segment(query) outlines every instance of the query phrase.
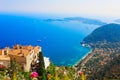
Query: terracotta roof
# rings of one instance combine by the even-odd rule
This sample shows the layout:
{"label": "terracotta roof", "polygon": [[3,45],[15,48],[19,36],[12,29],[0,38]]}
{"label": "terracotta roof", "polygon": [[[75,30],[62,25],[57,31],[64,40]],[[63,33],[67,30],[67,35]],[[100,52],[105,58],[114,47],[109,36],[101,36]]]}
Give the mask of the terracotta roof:
{"label": "terracotta roof", "polygon": [[[14,48],[10,50],[8,54],[11,55],[24,56],[24,57],[28,55],[29,53],[30,55],[31,50],[33,50],[35,54],[39,52],[41,48],[38,46],[35,47],[30,45],[28,46],[22,46],[22,48],[15,48],[14,46]],[[18,44],[17,46],[19,46]]]}
{"label": "terracotta roof", "polygon": [[[12,49],[7,48],[9,47],[4,48],[4,50],[9,50],[8,53],[8,55],[10,55],[23,56],[25,57],[32,52],[30,51],[33,50],[35,54],[39,52],[41,49],[41,47],[37,46],[33,47],[35,46],[30,46],[32,45],[26,46],[17,45],[12,47],[14,48]],[[2,50],[0,50],[0,55],[2,55]]]}
{"label": "terracotta roof", "polygon": [[29,50],[23,49],[14,49],[8,52],[10,53],[7,54],[11,55],[24,56],[26,56],[30,53]]}
{"label": "terracotta roof", "polygon": [[31,51],[31,49],[32,51],[34,47],[30,45],[28,46],[23,46],[23,49],[26,49]]}
{"label": "terracotta roof", "polygon": [[41,48],[39,46],[35,46],[37,47],[34,47],[34,52],[35,54],[38,53],[38,50],[39,52]]}

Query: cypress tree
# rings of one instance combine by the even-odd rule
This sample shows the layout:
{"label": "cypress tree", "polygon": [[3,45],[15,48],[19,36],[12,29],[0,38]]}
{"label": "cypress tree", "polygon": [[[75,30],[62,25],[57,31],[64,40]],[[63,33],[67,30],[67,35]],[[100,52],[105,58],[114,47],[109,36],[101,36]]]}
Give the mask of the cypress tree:
{"label": "cypress tree", "polygon": [[39,65],[37,69],[37,71],[39,75],[40,76],[42,76],[38,79],[41,80],[47,80],[46,77],[46,72],[45,68],[44,59],[42,52],[39,52]]}

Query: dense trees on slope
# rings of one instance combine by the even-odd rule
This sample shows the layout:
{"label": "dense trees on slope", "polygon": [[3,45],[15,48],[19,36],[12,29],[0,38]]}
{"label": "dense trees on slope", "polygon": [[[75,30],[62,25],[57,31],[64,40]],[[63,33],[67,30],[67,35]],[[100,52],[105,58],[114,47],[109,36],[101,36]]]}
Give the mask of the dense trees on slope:
{"label": "dense trees on slope", "polygon": [[108,24],[98,28],[95,30],[89,35],[85,38],[84,37],[83,43],[90,45],[93,49],[92,53],[90,53],[94,55],[87,61],[87,62],[84,67],[85,72],[87,76],[87,79],[90,80],[97,80],[95,79],[100,80],[120,80],[120,71],[119,73],[120,69],[120,26],[119,24],[115,24],[111,23],[113,24]]}
{"label": "dense trees on slope", "polygon": [[117,56],[107,64],[103,67],[101,67],[101,68],[98,72],[92,73],[90,77],[89,78],[89,79],[93,79],[106,80],[114,80],[112,79],[116,80],[120,80],[120,71],[119,73],[120,69],[120,55],[118,56]]}
{"label": "dense trees on slope", "polygon": [[100,27],[95,30],[89,35],[85,38],[84,38],[83,42],[86,43],[90,44],[88,43],[94,43],[103,41],[112,42],[119,42],[120,40],[120,25],[116,24],[108,24],[106,25],[105,25],[101,27]]}

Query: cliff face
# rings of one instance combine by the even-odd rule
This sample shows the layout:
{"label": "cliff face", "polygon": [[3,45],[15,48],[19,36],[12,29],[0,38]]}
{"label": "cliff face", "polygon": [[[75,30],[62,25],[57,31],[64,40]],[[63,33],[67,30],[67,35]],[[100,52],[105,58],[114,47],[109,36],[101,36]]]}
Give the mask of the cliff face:
{"label": "cliff face", "polygon": [[83,42],[89,44],[91,43],[104,42],[102,41],[106,42],[104,41],[109,42],[120,42],[120,25],[116,24],[115,24],[111,23],[113,24],[108,24],[100,27],[94,30],[91,34],[84,38]]}

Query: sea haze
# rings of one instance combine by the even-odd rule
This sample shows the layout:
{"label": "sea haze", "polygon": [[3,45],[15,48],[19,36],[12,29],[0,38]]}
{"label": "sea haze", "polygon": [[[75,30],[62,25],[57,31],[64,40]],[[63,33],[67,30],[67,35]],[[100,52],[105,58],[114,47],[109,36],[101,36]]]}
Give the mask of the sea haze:
{"label": "sea haze", "polygon": [[[16,44],[27,45],[38,45],[42,47],[42,50],[44,54],[44,56],[49,57],[52,62],[54,62],[55,65],[68,65],[72,66],[73,65],[77,62],[90,51],[90,49],[85,47],[82,47],[80,43],[83,39],[83,38],[93,31],[95,29],[101,25],[92,24],[94,23],[90,24],[83,23],[82,21],[73,20],[70,18],[72,20],[68,21],[59,21],[61,20],[55,21],[46,21],[49,20],[53,20],[51,19],[44,19],[43,17],[41,18],[25,17],[17,15],[0,15],[0,48],[5,48],[3,47],[9,46],[11,47]],[[89,21],[88,23],[90,23]]]}

